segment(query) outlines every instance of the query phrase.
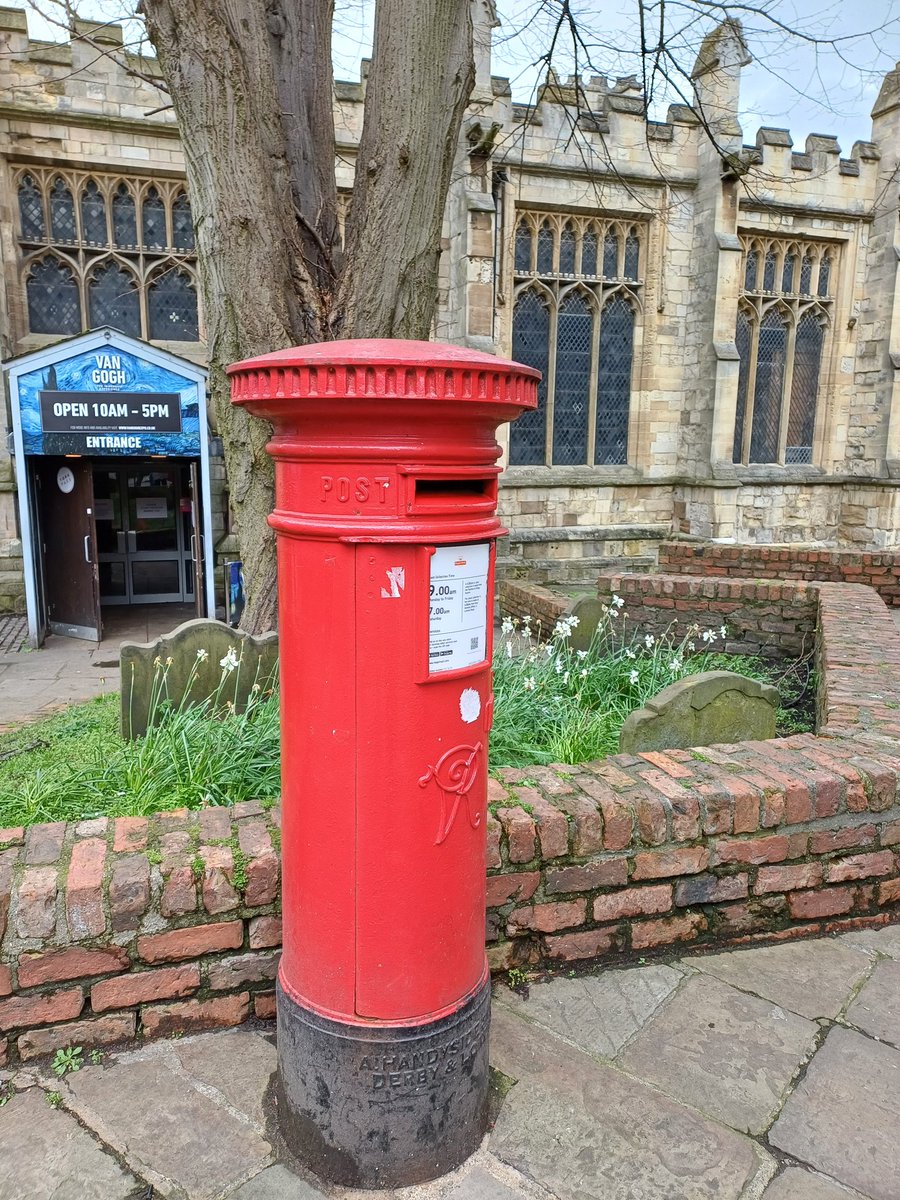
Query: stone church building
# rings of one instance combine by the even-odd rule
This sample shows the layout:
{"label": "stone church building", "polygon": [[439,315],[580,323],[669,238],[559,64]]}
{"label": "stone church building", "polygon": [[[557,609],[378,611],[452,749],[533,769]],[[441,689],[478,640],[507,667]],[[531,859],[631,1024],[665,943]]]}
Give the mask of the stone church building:
{"label": "stone church building", "polygon": [[[508,81],[492,75],[490,0],[477,0],[477,84],[466,118],[447,211],[436,338],[504,354],[542,369],[541,408],[518,421],[507,436],[500,509],[511,534],[500,565],[508,572],[577,579],[624,558],[645,562],[659,541],[674,534],[707,540],[879,549],[897,545],[900,466],[900,68],[888,74],[872,114],[871,140],[842,149],[832,136],[761,128],[748,145],[737,120],[741,69],[750,59],[738,30],[725,25],[706,39],[694,70],[694,105],[672,105],[664,122],[649,121],[635,79],[574,81],[550,81],[532,107],[513,102]],[[56,527],[56,489],[90,487],[95,525],[65,535],[94,566],[100,603],[189,602],[212,589],[219,562],[235,555],[220,445],[189,395],[203,390],[204,320],[197,293],[193,232],[179,133],[150,59],[131,61],[118,27],[79,24],[67,45],[29,41],[23,10],[0,7],[0,341],[7,391],[0,448],[0,611],[40,605],[51,576],[42,525]],[[365,79],[335,86],[338,184],[349,189],[365,97]]]}

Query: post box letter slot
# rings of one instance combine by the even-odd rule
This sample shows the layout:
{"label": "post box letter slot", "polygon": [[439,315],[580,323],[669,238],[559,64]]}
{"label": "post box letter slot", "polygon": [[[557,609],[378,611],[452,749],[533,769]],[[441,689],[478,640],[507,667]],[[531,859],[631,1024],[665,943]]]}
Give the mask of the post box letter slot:
{"label": "post box letter slot", "polygon": [[418,511],[455,511],[488,508],[492,509],[496,500],[497,485],[496,476],[484,477],[467,477],[447,478],[421,477],[413,479],[413,492],[411,509]]}

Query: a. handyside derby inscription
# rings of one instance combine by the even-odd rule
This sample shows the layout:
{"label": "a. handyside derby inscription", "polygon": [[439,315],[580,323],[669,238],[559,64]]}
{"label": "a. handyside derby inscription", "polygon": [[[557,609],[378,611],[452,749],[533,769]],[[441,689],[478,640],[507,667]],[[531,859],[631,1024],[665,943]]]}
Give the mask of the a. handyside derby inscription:
{"label": "a. handyside derby inscription", "polygon": [[417,1049],[410,1048],[388,1053],[371,1053],[364,1056],[360,1064],[361,1074],[370,1077],[370,1085],[373,1091],[387,1091],[393,1094],[411,1089],[416,1090],[438,1086],[442,1080],[469,1070],[484,1045],[487,1029],[482,1021],[473,1028],[459,1030],[439,1041],[428,1039],[426,1044]]}

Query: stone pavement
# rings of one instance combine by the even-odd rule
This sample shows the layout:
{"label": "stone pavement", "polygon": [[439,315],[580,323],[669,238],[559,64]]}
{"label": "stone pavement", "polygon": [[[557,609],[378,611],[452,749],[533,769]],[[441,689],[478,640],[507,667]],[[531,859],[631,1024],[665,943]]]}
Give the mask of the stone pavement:
{"label": "stone pavement", "polygon": [[[494,1001],[491,1061],[497,1074],[499,1113],[480,1150],[457,1172],[431,1184],[383,1194],[409,1200],[874,1200],[900,1199],[900,924],[842,936],[695,956],[532,983],[526,997],[497,984]],[[372,1194],[324,1185],[290,1162],[279,1160],[266,1097],[275,1060],[272,1027],[259,1026],[153,1043],[119,1053],[57,1080],[47,1062],[0,1074],[11,1097],[0,1109],[0,1200],[218,1200],[346,1200]]]}
{"label": "stone pavement", "polygon": [[0,642],[0,733],[22,722],[45,715],[52,710],[119,689],[119,648],[122,640],[147,642],[195,615],[190,605],[147,605],[104,610],[104,635],[101,643],[51,635],[40,649],[17,648],[14,642]]}

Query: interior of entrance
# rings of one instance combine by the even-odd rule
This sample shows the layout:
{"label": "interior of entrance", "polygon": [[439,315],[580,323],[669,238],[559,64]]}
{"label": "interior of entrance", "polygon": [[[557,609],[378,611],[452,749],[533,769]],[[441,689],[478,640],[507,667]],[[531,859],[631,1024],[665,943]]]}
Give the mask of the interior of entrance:
{"label": "interior of entrance", "polygon": [[155,460],[126,464],[93,464],[94,513],[96,525],[100,600],[102,606],[160,603],[193,603],[195,594],[195,575],[192,508],[189,467],[173,461]]}
{"label": "interior of entrance", "polygon": [[39,565],[37,584],[42,631],[100,642],[108,634],[104,626],[121,626],[123,615],[153,607],[171,614],[171,627],[203,610],[204,593],[199,472],[198,460],[167,458],[130,459],[69,457],[40,456],[34,459],[31,478],[37,516],[34,532],[36,559]]}

